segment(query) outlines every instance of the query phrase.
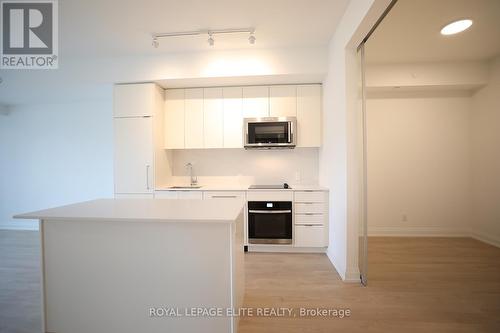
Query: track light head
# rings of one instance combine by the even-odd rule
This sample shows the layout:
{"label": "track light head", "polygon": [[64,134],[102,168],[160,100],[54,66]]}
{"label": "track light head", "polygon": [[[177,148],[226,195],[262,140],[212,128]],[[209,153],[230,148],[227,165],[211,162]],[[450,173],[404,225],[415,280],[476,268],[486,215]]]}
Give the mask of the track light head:
{"label": "track light head", "polygon": [[154,37],[153,36],[152,45],[154,48],[158,48],[159,47],[159,43],[158,38]]}
{"label": "track light head", "polygon": [[207,41],[209,45],[210,46],[214,46],[214,39],[211,33],[209,33],[209,37]]}
{"label": "track light head", "polygon": [[248,39],[249,43],[253,45],[254,43],[255,45],[256,39],[256,38],[253,33],[254,32],[252,32],[249,37]]}

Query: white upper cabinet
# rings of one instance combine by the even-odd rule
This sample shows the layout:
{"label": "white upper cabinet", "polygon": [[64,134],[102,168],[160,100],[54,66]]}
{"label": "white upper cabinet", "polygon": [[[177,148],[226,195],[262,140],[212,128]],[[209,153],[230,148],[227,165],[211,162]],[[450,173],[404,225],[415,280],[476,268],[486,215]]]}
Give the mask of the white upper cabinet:
{"label": "white upper cabinet", "polygon": [[205,88],[204,93],[203,120],[204,124],[204,148],[223,148],[224,121],[223,98],[223,88]]}
{"label": "white upper cabinet", "polygon": [[164,129],[165,149],[181,149],[185,147],[184,138],[185,140],[185,106],[184,89],[169,89],[165,91],[164,125]]}
{"label": "white upper cabinet", "polygon": [[224,148],[243,148],[243,134],[242,130],[243,126],[242,107],[242,87],[228,87],[223,89],[223,110],[224,114],[223,125],[223,144]]}
{"label": "white upper cabinet", "polygon": [[114,169],[115,193],[133,193],[137,194],[146,193],[153,193],[154,187],[154,170],[153,123],[153,117],[114,118]]}
{"label": "white upper cabinet", "polygon": [[303,86],[297,86],[297,117],[298,147],[321,147],[321,85],[305,85]]}
{"label": "white upper cabinet", "polygon": [[269,117],[269,86],[252,86],[250,87],[243,87],[243,117],[246,118],[265,117]]}
{"label": "white upper cabinet", "polygon": [[295,117],[297,114],[297,90],[296,86],[292,85],[285,85],[281,86],[271,86],[269,91],[270,95],[269,106],[269,113],[271,117]]}
{"label": "white upper cabinet", "polygon": [[204,144],[203,139],[204,139],[203,108],[203,88],[196,88],[192,89],[185,89],[185,124],[184,122],[185,130],[185,148],[203,148]]}
{"label": "white upper cabinet", "polygon": [[115,85],[114,90],[114,94],[113,113],[114,117],[129,117],[152,116],[155,103],[155,93],[156,85],[153,83],[145,83],[143,84],[131,84]]}

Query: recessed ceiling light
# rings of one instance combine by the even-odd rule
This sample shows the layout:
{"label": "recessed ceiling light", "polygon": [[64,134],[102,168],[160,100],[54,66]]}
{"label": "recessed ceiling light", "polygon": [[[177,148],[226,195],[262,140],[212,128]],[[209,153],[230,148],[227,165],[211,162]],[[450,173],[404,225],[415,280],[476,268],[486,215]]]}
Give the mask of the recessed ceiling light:
{"label": "recessed ceiling light", "polygon": [[467,29],[472,25],[473,21],[469,19],[462,19],[464,20],[460,20],[452,22],[448,24],[441,29],[441,34],[444,35],[451,35],[462,32],[463,31]]}

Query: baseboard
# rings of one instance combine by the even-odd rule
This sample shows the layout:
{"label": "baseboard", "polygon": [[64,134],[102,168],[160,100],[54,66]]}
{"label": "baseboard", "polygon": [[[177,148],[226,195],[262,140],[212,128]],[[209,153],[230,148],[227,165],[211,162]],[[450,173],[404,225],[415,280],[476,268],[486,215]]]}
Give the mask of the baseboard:
{"label": "baseboard", "polygon": [[442,227],[428,227],[403,226],[399,227],[368,227],[368,236],[390,236],[413,237],[471,237],[469,230],[463,229],[450,228]]}
{"label": "baseboard", "polygon": [[477,240],[500,248],[500,239],[489,234],[484,233],[480,232],[471,232],[469,236]]}
{"label": "baseboard", "polygon": [[292,253],[325,253],[327,248],[302,247],[304,248],[284,245],[248,245],[248,252],[269,252]]}
{"label": "baseboard", "polygon": [[360,272],[358,267],[350,267],[352,268],[348,268],[345,277],[344,282],[349,283],[361,283],[360,276]]}

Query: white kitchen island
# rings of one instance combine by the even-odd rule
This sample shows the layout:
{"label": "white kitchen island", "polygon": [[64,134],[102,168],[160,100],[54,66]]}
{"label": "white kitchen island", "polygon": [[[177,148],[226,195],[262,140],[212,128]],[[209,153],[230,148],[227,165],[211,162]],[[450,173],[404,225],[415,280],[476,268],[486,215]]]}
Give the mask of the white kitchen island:
{"label": "white kitchen island", "polygon": [[229,315],[241,307],[244,292],[243,259],[243,206],[239,201],[229,199],[220,201],[144,199],[102,199],[15,216],[16,218],[39,219],[42,244],[43,332],[65,333],[186,332],[237,332],[237,317]]}

